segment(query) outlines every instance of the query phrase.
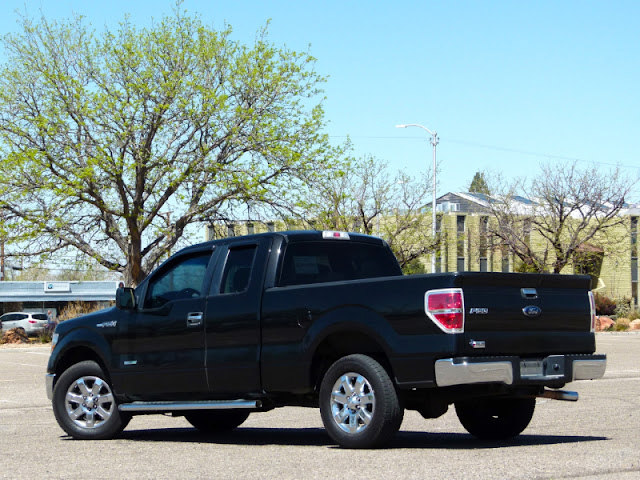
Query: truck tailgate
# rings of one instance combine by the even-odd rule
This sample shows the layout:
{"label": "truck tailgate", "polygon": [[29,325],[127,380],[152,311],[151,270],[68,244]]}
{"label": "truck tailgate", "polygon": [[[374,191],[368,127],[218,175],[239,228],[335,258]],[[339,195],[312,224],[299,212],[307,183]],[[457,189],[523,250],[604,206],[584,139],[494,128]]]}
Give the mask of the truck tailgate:
{"label": "truck tailgate", "polygon": [[473,274],[461,274],[455,282],[463,288],[465,317],[463,352],[472,355],[483,355],[509,352],[513,354],[534,356],[557,353],[592,353],[595,349],[595,338],[591,330],[591,315],[589,298],[590,278],[585,276],[561,275],[498,274],[485,273],[481,275]]}

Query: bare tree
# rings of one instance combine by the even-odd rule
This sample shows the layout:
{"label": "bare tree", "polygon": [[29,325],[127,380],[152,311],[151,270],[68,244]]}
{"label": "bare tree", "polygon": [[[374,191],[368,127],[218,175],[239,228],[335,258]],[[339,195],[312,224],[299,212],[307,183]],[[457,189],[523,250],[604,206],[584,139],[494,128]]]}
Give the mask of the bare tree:
{"label": "bare tree", "polygon": [[619,215],[625,206],[625,200],[637,180],[626,177],[618,169],[603,171],[596,168],[579,168],[575,162],[570,164],[547,164],[542,166],[540,174],[533,179],[519,179],[510,183],[496,182],[491,186],[492,196],[489,206],[493,219],[488,225],[489,233],[522,261],[524,270],[529,271],[559,273],[582,253],[591,250],[610,250],[616,248],[624,231],[619,227],[625,223],[625,219]]}
{"label": "bare tree", "polygon": [[392,172],[386,162],[371,156],[358,160],[352,160],[343,166],[339,174],[326,176],[314,183],[308,203],[306,221],[314,227],[359,232],[384,238],[389,244],[403,269],[431,251],[438,242],[431,236],[430,213],[425,207],[429,202],[431,179],[426,175],[416,178],[411,177],[401,171]]}

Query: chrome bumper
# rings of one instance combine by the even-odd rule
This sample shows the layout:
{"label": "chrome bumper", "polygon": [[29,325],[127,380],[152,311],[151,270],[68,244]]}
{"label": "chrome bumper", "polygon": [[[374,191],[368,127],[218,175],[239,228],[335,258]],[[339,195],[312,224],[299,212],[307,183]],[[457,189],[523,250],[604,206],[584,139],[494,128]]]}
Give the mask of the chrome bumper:
{"label": "chrome bumper", "polygon": [[435,362],[435,374],[436,384],[441,387],[459,385],[486,383],[519,384],[524,385],[528,384],[565,383],[577,380],[591,380],[603,377],[606,369],[606,355],[554,355],[536,361],[553,364],[554,369],[542,370],[539,374],[521,373],[521,361],[531,361],[515,357],[463,357],[442,359]]}
{"label": "chrome bumper", "polygon": [[580,360],[574,360],[573,365],[573,373],[572,380],[589,380],[603,378],[606,368],[606,358],[604,359]]}
{"label": "chrome bumper", "polygon": [[53,388],[55,380],[55,374],[46,374],[45,377],[45,384],[47,396],[49,400],[53,400]]}

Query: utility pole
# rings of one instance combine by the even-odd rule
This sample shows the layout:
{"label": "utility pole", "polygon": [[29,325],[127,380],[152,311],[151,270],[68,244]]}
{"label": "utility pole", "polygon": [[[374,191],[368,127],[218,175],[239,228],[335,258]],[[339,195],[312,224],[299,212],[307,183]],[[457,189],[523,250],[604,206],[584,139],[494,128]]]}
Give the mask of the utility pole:
{"label": "utility pole", "polygon": [[[396,128],[418,127],[427,132],[430,136],[430,142],[433,147],[433,172],[432,179],[433,183],[432,188],[432,234],[434,243],[437,235],[436,223],[437,221],[436,212],[436,173],[437,169],[436,156],[436,147],[439,142],[439,137],[437,136],[437,132],[433,131],[422,125],[418,124],[401,124],[396,126]],[[431,272],[435,273],[436,271],[437,244],[432,254],[431,261]]]}

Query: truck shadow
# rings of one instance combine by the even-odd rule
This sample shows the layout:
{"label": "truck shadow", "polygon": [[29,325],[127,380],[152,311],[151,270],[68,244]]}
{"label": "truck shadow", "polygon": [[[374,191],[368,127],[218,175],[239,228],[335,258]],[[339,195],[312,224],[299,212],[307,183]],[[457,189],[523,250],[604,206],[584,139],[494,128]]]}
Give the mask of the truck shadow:
{"label": "truck shadow", "polygon": [[[244,428],[240,427],[232,432],[221,434],[205,434],[190,428],[178,428],[123,431],[119,439],[138,442],[164,442],[169,441],[178,442],[254,446],[280,445],[285,446],[329,446],[338,448],[322,428]],[[601,441],[609,440],[609,437],[593,436],[557,435],[530,435],[524,434],[507,441],[482,441],[464,433],[437,433],[406,431],[400,431],[387,448],[396,449],[450,449],[463,450],[505,448],[524,446],[552,445]]]}

